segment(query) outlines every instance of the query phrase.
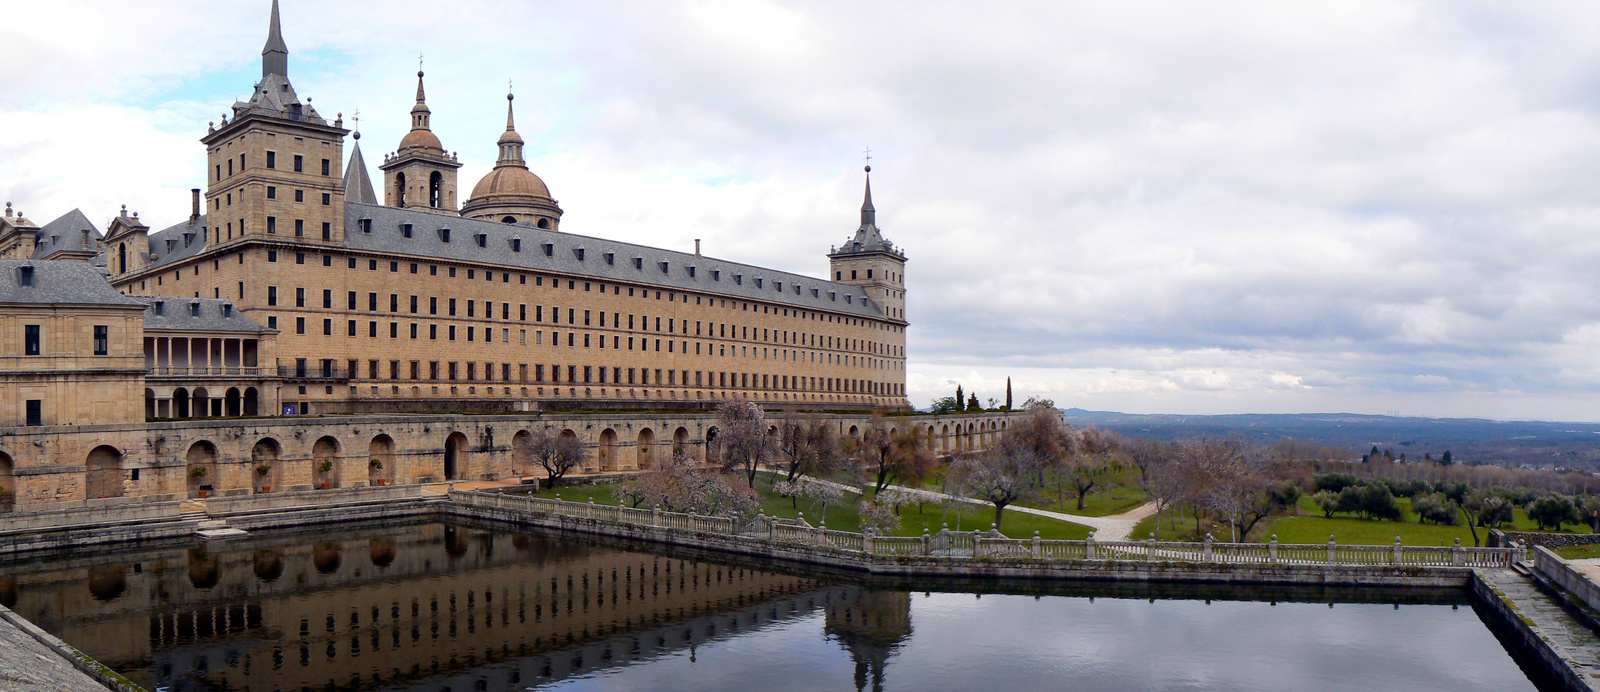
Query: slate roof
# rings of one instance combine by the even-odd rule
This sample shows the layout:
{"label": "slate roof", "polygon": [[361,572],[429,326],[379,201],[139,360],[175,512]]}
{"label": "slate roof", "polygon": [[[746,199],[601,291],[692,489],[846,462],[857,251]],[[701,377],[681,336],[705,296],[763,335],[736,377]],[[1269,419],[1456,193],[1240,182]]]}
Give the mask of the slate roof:
{"label": "slate roof", "polygon": [[[91,264],[81,260],[0,259],[0,304],[50,304],[128,306],[141,306],[140,302],[121,294],[110,285],[101,271]],[[22,267],[32,267],[32,286],[21,286]]]}
{"label": "slate roof", "polygon": [[187,220],[148,235],[148,240],[152,266],[160,266],[179,261],[201,253],[205,250],[209,238],[206,215],[201,215],[193,225]]}
{"label": "slate roof", "polygon": [[[516,269],[571,274],[603,281],[643,283],[662,288],[716,294],[730,298],[782,303],[797,308],[838,312],[869,318],[882,318],[882,309],[870,301],[862,288],[812,277],[684,253],[544,229],[525,224],[508,224],[464,218],[453,214],[347,202],[345,208],[346,246],[353,249],[419,258],[490,263]],[[401,224],[412,224],[412,238],[403,237]],[[370,232],[361,231],[361,220],[371,220]],[[443,241],[442,228],[450,229],[450,242]],[[512,239],[520,239],[520,252],[513,249]],[[484,234],[481,247],[477,235]],[[551,245],[548,256],[544,246]]]}
{"label": "slate roof", "polygon": [[[99,251],[98,245],[103,235],[79,209],[74,209],[40,228],[36,235],[36,246],[31,257],[42,258],[58,252],[68,251],[94,253]],[[85,247],[83,235],[84,230],[90,231],[89,247]]]}
{"label": "slate roof", "polygon": [[882,236],[881,232],[875,224],[875,208],[871,200],[870,179],[868,177],[865,187],[864,203],[861,209],[861,224],[852,238],[831,254],[840,255],[862,253],[885,252],[903,258],[905,256],[892,243]]}
{"label": "slate roof", "polygon": [[[246,317],[226,299],[184,297],[180,296],[131,296],[134,300],[146,305],[144,328],[148,330],[164,330],[260,333],[271,331]],[[155,308],[156,303],[162,303],[161,313],[157,314]]]}

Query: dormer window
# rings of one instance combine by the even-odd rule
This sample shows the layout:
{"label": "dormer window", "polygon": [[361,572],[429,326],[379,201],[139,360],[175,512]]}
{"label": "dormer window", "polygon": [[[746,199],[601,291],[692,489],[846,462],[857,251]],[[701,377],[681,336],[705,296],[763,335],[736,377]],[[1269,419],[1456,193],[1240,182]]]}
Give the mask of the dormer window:
{"label": "dormer window", "polygon": [[720,281],[720,270],[715,270],[715,269],[710,272],[713,281]]}
{"label": "dormer window", "polygon": [[360,232],[370,234],[372,226],[372,220],[369,218],[363,218],[358,220],[358,225]]}
{"label": "dormer window", "polygon": [[642,264],[643,262],[642,257],[634,257],[632,260],[634,266],[636,270],[642,270]]}
{"label": "dormer window", "polygon": [[511,238],[509,242],[513,252],[521,252],[521,238]]}
{"label": "dormer window", "polygon": [[849,303],[853,303],[853,295],[849,294],[848,294],[844,297],[846,297],[846,302]]}
{"label": "dormer window", "polygon": [[441,242],[448,243],[450,242],[451,229],[447,228],[439,228],[438,232]]}
{"label": "dormer window", "polygon": [[820,289],[814,288],[810,290],[813,298],[817,298],[820,297]]}
{"label": "dormer window", "polygon": [[605,252],[604,255],[604,260],[607,265],[614,265],[615,253],[613,252]]}
{"label": "dormer window", "polygon": [[233,306],[229,303],[224,303],[221,307],[221,312],[223,317],[227,318],[232,316],[232,310]]}
{"label": "dormer window", "polygon": [[774,283],[776,291],[780,292],[784,289],[781,281],[775,281]]}
{"label": "dormer window", "polygon": [[159,316],[164,314],[164,301],[158,300],[153,303],[153,313]]}
{"label": "dormer window", "polygon": [[696,278],[696,268],[697,267],[693,266],[686,267],[687,273],[690,278]]}
{"label": "dormer window", "polygon": [[757,288],[763,288],[764,279],[760,277],[756,277],[754,281]]}
{"label": "dormer window", "polygon": [[659,261],[658,265],[660,269],[663,274],[669,273],[669,263],[666,261]]}
{"label": "dormer window", "polygon": [[547,257],[553,257],[553,251],[554,247],[552,242],[544,242],[542,246],[544,253]]}
{"label": "dormer window", "polygon": [[584,261],[585,257],[585,248],[581,247],[573,247],[573,253],[576,259],[580,261]]}
{"label": "dormer window", "polygon": [[487,242],[487,237],[486,233],[479,233],[475,234],[475,240],[478,247],[482,248],[486,248]]}
{"label": "dormer window", "polygon": [[735,274],[733,278],[737,286],[738,285],[742,285],[742,274]]}
{"label": "dormer window", "polygon": [[801,295],[801,287],[796,283],[793,287],[793,291],[795,295]]}
{"label": "dormer window", "polygon": [[190,310],[190,316],[194,317],[198,317],[200,314],[200,304],[197,302],[191,302],[189,306]]}
{"label": "dormer window", "polygon": [[[184,233],[183,235],[185,248],[190,247],[195,236],[195,233]],[[87,243],[87,234],[85,237],[86,245]]]}
{"label": "dormer window", "polygon": [[34,285],[34,267],[30,266],[21,266],[18,271],[18,278],[19,286],[29,287]]}
{"label": "dormer window", "polygon": [[837,301],[837,293],[834,291],[829,291],[829,297],[830,301]]}
{"label": "dormer window", "polygon": [[401,233],[404,238],[413,238],[413,225],[409,223],[404,223],[399,226]]}

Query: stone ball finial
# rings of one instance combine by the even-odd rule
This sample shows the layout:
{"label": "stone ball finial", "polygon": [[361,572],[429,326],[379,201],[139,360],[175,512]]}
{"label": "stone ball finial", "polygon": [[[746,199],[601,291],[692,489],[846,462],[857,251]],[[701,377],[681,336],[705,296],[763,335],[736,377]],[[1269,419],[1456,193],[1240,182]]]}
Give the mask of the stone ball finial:
{"label": "stone ball finial", "polygon": [[866,165],[868,166],[864,166],[864,171],[870,173],[871,169],[870,165]]}

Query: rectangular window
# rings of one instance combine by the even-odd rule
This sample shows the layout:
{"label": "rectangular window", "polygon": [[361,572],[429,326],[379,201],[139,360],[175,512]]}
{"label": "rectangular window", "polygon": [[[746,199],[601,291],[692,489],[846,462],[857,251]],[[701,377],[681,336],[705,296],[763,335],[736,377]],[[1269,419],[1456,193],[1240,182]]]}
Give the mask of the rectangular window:
{"label": "rectangular window", "polygon": [[437,315],[438,307],[438,301],[437,297],[430,297],[429,301],[429,315]]}
{"label": "rectangular window", "polygon": [[40,355],[41,351],[41,325],[25,325],[24,334],[25,339],[24,350],[25,355]]}
{"label": "rectangular window", "polygon": [[419,379],[420,371],[420,361],[410,361],[409,365],[410,379],[415,380]]}
{"label": "rectangular window", "polygon": [[305,307],[305,289],[299,286],[296,290],[296,307]]}
{"label": "rectangular window", "polygon": [[410,339],[418,339],[418,323],[410,323]]}
{"label": "rectangular window", "polygon": [[469,317],[475,317],[475,301],[470,299],[466,301],[467,315]]}
{"label": "rectangular window", "polygon": [[369,321],[369,338],[376,338],[378,329],[377,330],[378,324],[376,321]]}
{"label": "rectangular window", "polygon": [[270,169],[276,169],[276,151],[266,151],[266,167]]}
{"label": "rectangular window", "polygon": [[332,309],[332,290],[325,289],[322,296],[323,308],[328,309]]}
{"label": "rectangular window", "polygon": [[267,303],[268,306],[276,306],[278,303],[278,292],[276,286],[268,286]]}
{"label": "rectangular window", "polygon": [[276,186],[266,186],[266,199],[276,199]]}
{"label": "rectangular window", "polygon": [[452,316],[456,315],[457,303],[456,299],[452,298],[448,300],[448,315]]}
{"label": "rectangular window", "polygon": [[429,379],[434,380],[439,380],[439,367],[440,363],[437,361],[430,361],[429,370]]}
{"label": "rectangular window", "polygon": [[304,189],[295,189],[294,201],[298,203],[303,203],[304,199]]}
{"label": "rectangular window", "polygon": [[305,317],[296,317],[296,334],[305,334]]}
{"label": "rectangular window", "polygon": [[329,318],[325,318],[323,321],[323,334],[326,335],[331,336],[332,330],[332,325],[331,327],[332,320]]}
{"label": "rectangular window", "polygon": [[331,206],[331,193],[321,193],[321,204],[324,206]]}
{"label": "rectangular window", "polygon": [[330,175],[331,165],[331,161],[325,158],[321,160],[321,173],[324,177]]}
{"label": "rectangular window", "polygon": [[454,325],[448,326],[448,340],[456,341],[456,331],[457,327]]}
{"label": "rectangular window", "polygon": [[399,308],[398,298],[398,294],[391,294],[390,299],[390,306],[389,308],[390,312],[398,312]]}
{"label": "rectangular window", "polygon": [[430,340],[437,340],[437,324],[430,324],[429,327]]}
{"label": "rectangular window", "polygon": [[324,240],[331,240],[331,224],[328,222],[323,222],[321,226],[321,238]]}
{"label": "rectangular window", "polygon": [[374,312],[378,310],[378,294],[375,292],[369,292],[369,305],[368,310]]}
{"label": "rectangular window", "polygon": [[[276,221],[275,217],[269,216],[267,219],[267,234],[275,234],[276,226]],[[268,261],[275,261],[275,251],[268,251],[273,257]]]}
{"label": "rectangular window", "polygon": [[26,426],[42,426],[42,400],[34,399],[26,401]]}
{"label": "rectangular window", "polygon": [[398,339],[398,323],[394,322],[390,322],[390,339]]}
{"label": "rectangular window", "polygon": [[293,172],[303,172],[303,156],[296,153],[293,157]]}

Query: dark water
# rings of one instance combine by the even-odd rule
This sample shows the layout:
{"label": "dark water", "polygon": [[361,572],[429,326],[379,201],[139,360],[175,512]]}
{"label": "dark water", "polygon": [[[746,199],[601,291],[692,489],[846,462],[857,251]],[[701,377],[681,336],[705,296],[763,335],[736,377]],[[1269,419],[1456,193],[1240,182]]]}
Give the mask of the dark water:
{"label": "dark water", "polygon": [[1535,687],[1459,593],[1234,589],[1033,583],[860,582],[846,576],[761,569],[723,557],[657,553],[558,536],[433,523],[272,534],[205,546],[199,543],[92,555],[63,555],[0,566],[0,601],[150,690],[449,690],[1009,690],[1531,690]]}

